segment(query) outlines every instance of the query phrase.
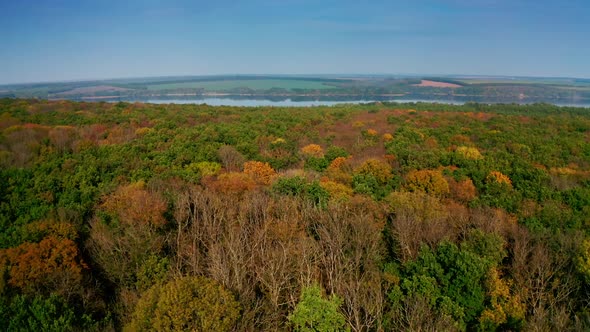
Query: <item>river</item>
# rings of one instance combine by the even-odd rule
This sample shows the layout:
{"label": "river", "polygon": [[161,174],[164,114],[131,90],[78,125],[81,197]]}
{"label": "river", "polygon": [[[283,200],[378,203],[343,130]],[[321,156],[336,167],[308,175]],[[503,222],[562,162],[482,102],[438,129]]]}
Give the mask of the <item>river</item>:
{"label": "river", "polygon": [[200,97],[191,96],[184,98],[179,97],[167,98],[131,98],[109,99],[105,101],[117,102],[115,101],[138,102],[161,104],[173,103],[176,104],[207,104],[213,106],[232,106],[255,107],[262,106],[295,107],[328,106],[347,103],[352,104],[357,104],[377,102],[417,103],[418,102],[452,104],[459,105],[469,102],[474,102],[490,104],[499,103],[508,103],[527,104],[543,102],[560,106],[583,107],[590,108],[590,100],[523,100],[501,99],[459,97],[449,98],[384,98],[339,98],[339,100],[335,100],[325,97],[316,99],[306,98],[283,98],[270,96],[268,97],[242,97],[238,96],[216,97]]}

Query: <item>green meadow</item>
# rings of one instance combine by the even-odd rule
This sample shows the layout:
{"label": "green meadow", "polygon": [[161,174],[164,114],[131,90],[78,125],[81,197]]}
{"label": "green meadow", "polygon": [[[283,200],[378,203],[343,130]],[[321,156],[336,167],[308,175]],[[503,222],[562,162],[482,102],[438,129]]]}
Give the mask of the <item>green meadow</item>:
{"label": "green meadow", "polygon": [[205,89],[207,91],[224,91],[239,88],[247,88],[257,90],[265,90],[275,88],[279,88],[291,90],[294,89],[331,89],[336,87],[327,85],[323,82],[302,80],[276,79],[261,79],[259,80],[231,80],[209,81],[170,83],[148,85],[148,90],[163,90],[201,88]]}

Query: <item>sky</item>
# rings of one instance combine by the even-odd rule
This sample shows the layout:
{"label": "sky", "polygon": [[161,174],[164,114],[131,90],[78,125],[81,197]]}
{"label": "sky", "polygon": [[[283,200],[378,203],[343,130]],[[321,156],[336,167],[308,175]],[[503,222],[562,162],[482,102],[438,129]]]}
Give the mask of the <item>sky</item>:
{"label": "sky", "polygon": [[34,82],[157,76],[239,74],[435,74],[581,77],[590,79],[590,0],[490,0],[338,1],[276,0],[232,1],[226,0],[193,1],[183,0],[95,0],[0,0],[0,84]]}

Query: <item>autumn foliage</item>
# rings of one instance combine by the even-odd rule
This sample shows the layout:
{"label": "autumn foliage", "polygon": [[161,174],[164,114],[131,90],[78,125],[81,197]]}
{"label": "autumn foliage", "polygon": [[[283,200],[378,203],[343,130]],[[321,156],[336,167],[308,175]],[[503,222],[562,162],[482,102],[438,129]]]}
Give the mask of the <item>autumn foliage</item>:
{"label": "autumn foliage", "polygon": [[167,207],[166,203],[160,195],[145,188],[144,182],[139,182],[119,187],[114,193],[106,197],[102,206],[107,212],[115,214],[121,222],[132,224],[146,224],[154,226],[161,226],[166,223],[163,214]]}
{"label": "autumn foliage", "polygon": [[374,177],[378,182],[382,184],[386,183],[393,177],[392,170],[391,166],[380,159],[370,158],[365,161],[353,171],[357,174],[366,175],[370,175]]}
{"label": "autumn foliage", "polygon": [[588,110],[539,104],[525,106],[469,103],[464,105],[376,103],[315,108],[245,108],[199,105],[51,101],[0,98],[0,331],[230,330],[235,331],[329,330],[378,331],[589,331],[588,317],[590,178],[590,118]]}
{"label": "autumn foliage", "polygon": [[269,163],[256,161],[249,161],[244,164],[243,169],[244,169],[243,173],[249,176],[258,184],[267,185],[271,183],[273,179],[276,175],[276,171],[271,167]]}
{"label": "autumn foliage", "polygon": [[305,156],[308,157],[314,157],[319,158],[323,157],[324,153],[324,152],[321,146],[316,144],[310,144],[301,148],[300,152]]}
{"label": "autumn foliage", "polygon": [[483,157],[478,149],[474,147],[460,146],[456,149],[456,153],[466,159],[473,160],[479,160],[483,158]]}
{"label": "autumn foliage", "polygon": [[408,173],[406,177],[406,186],[408,190],[413,191],[422,191],[433,195],[440,196],[449,193],[449,184],[443,176],[441,172],[437,170],[415,170]]}
{"label": "autumn foliage", "polygon": [[475,198],[477,194],[477,190],[472,180],[468,178],[458,181],[452,178],[448,180],[449,188],[451,196],[455,199],[461,202],[470,202]]}
{"label": "autumn foliage", "polygon": [[[0,251],[0,268],[3,267],[8,270],[8,284],[28,292],[32,292],[47,287],[55,289],[56,285],[64,283],[64,287],[70,287],[79,283],[82,278],[82,273],[86,266],[83,262],[76,244],[70,239],[59,238],[54,236],[50,236],[45,238],[38,243],[24,243],[17,247],[6,249]],[[66,288],[62,288],[58,291],[65,292],[70,291]]]}
{"label": "autumn foliage", "polygon": [[256,183],[252,177],[247,174],[239,172],[231,172],[229,173],[224,173],[219,175],[216,181],[213,181],[210,186],[215,189],[223,193],[242,193],[251,190],[256,187]]}
{"label": "autumn foliage", "polygon": [[502,185],[506,185],[510,187],[512,187],[512,182],[509,177],[502,173],[498,171],[491,171],[486,178],[487,183],[496,183]]}

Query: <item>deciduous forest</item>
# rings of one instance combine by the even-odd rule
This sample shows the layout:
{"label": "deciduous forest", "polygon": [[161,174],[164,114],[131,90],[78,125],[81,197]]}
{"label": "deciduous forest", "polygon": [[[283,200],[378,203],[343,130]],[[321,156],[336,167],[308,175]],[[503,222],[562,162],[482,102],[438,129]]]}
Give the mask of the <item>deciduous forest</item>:
{"label": "deciduous forest", "polygon": [[489,105],[395,104],[381,103],[304,108],[252,107],[0,99],[0,331],[188,331],[578,331],[590,329],[590,110],[547,105]]}

